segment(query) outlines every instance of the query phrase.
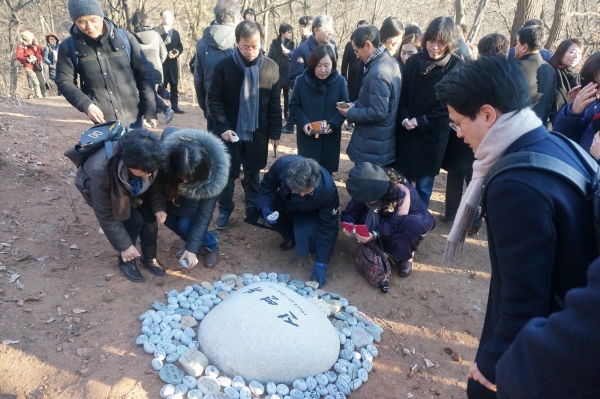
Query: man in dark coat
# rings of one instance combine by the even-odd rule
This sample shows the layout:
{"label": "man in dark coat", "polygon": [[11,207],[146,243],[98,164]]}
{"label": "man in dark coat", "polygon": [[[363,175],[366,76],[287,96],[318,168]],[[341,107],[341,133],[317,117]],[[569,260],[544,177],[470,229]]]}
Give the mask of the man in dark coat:
{"label": "man in dark coat", "polygon": [[519,168],[501,172],[483,186],[487,174],[505,154],[535,152],[556,158],[566,163],[586,178],[590,178],[583,164],[574,150],[561,138],[551,135],[529,107],[530,101],[526,82],[514,61],[493,54],[450,72],[436,87],[438,99],[447,106],[454,130],[475,152],[474,174],[462,201],[446,247],[444,264],[453,264],[464,242],[466,226],[470,226],[481,201],[487,225],[491,267],[490,291],[482,335],[475,360],[470,368],[467,394],[470,399],[495,398],[496,368],[498,361],[527,322],[536,317],[546,317],[561,309],[565,295],[570,289],[585,286],[588,266],[598,255],[594,225],[593,205],[564,178],[542,170]]}
{"label": "man in dark coat", "polygon": [[[531,19],[526,21],[521,28],[536,26],[544,28],[544,22],[538,19]],[[540,48],[540,55],[544,61],[549,62],[552,56],[552,52],[544,48]],[[508,59],[515,59],[516,47],[511,47],[508,52]]]}
{"label": "man in dark coat", "polygon": [[[346,79],[348,86],[348,90],[350,102],[355,102],[358,98],[358,94],[362,83],[362,79],[364,63],[358,59],[352,46],[352,41],[350,40],[345,46],[342,60],[341,71],[341,75]],[[357,28],[369,24],[364,20],[360,20],[357,25]],[[346,125],[348,130],[352,130],[354,125],[350,122]]]}
{"label": "man in dark coat", "polygon": [[231,167],[228,185],[219,197],[219,216],[216,223],[217,228],[224,229],[228,226],[230,216],[234,208],[233,196],[235,179],[239,177],[240,167],[243,164],[244,174],[242,185],[245,192],[246,222],[257,223],[259,215],[256,200],[260,183],[260,170],[266,166],[267,161],[269,138],[273,141],[274,146],[278,145],[282,129],[278,65],[263,55],[261,49],[261,43],[265,36],[261,26],[251,21],[244,21],[235,27],[235,34],[237,47],[232,55],[222,60],[215,66],[207,99],[209,112],[214,123],[213,133],[225,141],[231,157]]}
{"label": "man in dark coat", "polygon": [[162,21],[161,25],[154,28],[160,35],[168,51],[168,55],[163,65],[164,84],[165,90],[168,85],[169,87],[171,107],[175,113],[182,114],[185,112],[178,106],[178,83],[179,77],[178,58],[183,51],[183,48],[179,32],[173,29],[173,23],[174,19],[173,14],[170,10],[164,9],[160,14]]}
{"label": "man in dark coat", "polygon": [[199,106],[203,110],[205,118],[207,119],[207,130],[211,132],[214,128],[214,123],[208,111],[207,102],[207,97],[211,82],[213,72],[215,65],[223,59],[232,55],[235,48],[235,28],[238,23],[242,21],[239,5],[235,1],[229,0],[220,0],[214,8],[215,23],[204,30],[201,38],[197,41],[196,48],[196,60],[194,70],[194,85]]}
{"label": "man in dark coat", "polygon": [[536,26],[520,28],[517,32],[517,43],[515,47],[515,56],[518,61],[519,67],[528,82],[529,91],[533,110],[544,124],[548,123],[550,114],[552,110],[557,85],[555,69],[543,60],[539,52],[543,44],[544,36],[544,31],[542,27]]}
{"label": "man in dark coat", "polygon": [[380,43],[379,30],[375,27],[370,25],[357,28],[352,35],[352,46],[358,57],[365,65],[365,71],[362,84],[358,98],[354,103],[350,103],[350,108],[337,108],[346,117],[348,122],[356,124],[347,151],[350,160],[356,164],[363,162],[370,162],[379,166],[391,165],[396,160],[396,118],[402,81],[398,62],[391,57],[385,46]]}
{"label": "man in dark coat", "polygon": [[553,314],[546,318],[536,318],[528,322],[499,361],[496,370],[497,395],[499,399],[541,399],[596,398],[600,397],[600,350],[600,275],[600,258],[589,267],[586,287],[573,289],[567,292],[565,310]]}
{"label": "man in dark coat", "polygon": [[300,75],[306,67],[306,64],[311,53],[319,44],[328,44],[332,46],[336,55],[336,60],[338,56],[337,48],[331,39],[333,32],[333,20],[330,16],[324,15],[319,15],[312,21],[312,34],[293,51],[289,68],[289,74],[290,88],[293,89],[296,77]]}
{"label": "man in dark coat", "polygon": [[[298,256],[307,256],[310,252],[314,254],[316,263],[310,278],[317,277],[321,288],[326,282],[326,269],[333,251],[338,232],[339,199],[336,185],[333,181],[330,173],[314,160],[295,155],[287,155],[278,159],[264,176],[260,186],[259,194],[256,200],[256,207],[262,211],[265,221],[281,234],[284,240],[279,246],[281,250],[288,250],[296,247]],[[278,217],[271,216],[274,212],[278,212]]]}
{"label": "man in dark coat", "polygon": [[[56,76],[56,83],[59,91],[71,105],[87,115],[95,123],[102,123],[106,120],[119,120],[123,126],[134,125],[141,128],[143,117],[155,128],[158,124],[152,72],[136,38],[128,32],[119,31],[116,25],[106,18],[97,0],[69,0],[68,5],[69,14],[74,23],[70,30],[72,40],[68,39],[62,41],[59,47]],[[130,54],[128,54],[122,39],[123,33],[129,42]],[[76,84],[78,75],[80,80],[80,88]]]}

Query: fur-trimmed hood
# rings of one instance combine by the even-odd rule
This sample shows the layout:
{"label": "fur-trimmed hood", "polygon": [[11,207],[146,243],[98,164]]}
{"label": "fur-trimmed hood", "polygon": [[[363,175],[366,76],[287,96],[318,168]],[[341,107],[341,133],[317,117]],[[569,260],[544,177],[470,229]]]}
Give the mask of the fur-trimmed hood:
{"label": "fur-trimmed hood", "polygon": [[210,173],[207,181],[190,184],[182,184],[179,188],[179,195],[185,197],[196,200],[203,200],[217,197],[223,190],[227,184],[229,175],[230,163],[230,156],[227,151],[225,144],[211,133],[201,130],[188,128],[179,130],[172,128],[167,128],[163,133],[164,159],[162,165],[163,172],[168,172],[169,168],[168,155],[177,144],[184,141],[192,142],[204,148],[210,158]]}

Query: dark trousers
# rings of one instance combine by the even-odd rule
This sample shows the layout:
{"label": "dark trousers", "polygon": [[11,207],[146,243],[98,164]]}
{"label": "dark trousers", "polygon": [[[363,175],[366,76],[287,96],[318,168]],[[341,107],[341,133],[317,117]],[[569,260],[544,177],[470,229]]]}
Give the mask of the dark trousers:
{"label": "dark trousers", "polygon": [[[446,220],[450,221],[454,221],[458,209],[462,198],[463,188],[464,182],[468,186],[472,178],[472,172],[465,174],[450,172],[448,172],[447,177],[445,208],[445,212]],[[480,213],[473,221],[472,227],[479,228],[482,226],[482,219]]]}
{"label": "dark trousers", "polygon": [[165,79],[164,84],[165,88],[169,87],[168,91],[170,92],[171,97],[170,101],[172,110],[173,109],[177,109],[178,107],[178,84]]}
{"label": "dark trousers", "polygon": [[497,399],[496,393],[488,389],[478,382],[472,379],[468,379],[467,394],[468,399]]}
{"label": "dark trousers", "polygon": [[[244,177],[241,181],[245,194],[246,216],[252,216],[256,214],[258,210],[256,208],[256,198],[258,194],[260,183],[260,170],[255,170],[249,166],[247,166],[244,161],[241,162],[244,168]],[[231,214],[235,206],[233,199],[235,184],[235,178],[230,176],[227,185],[219,197],[219,212],[225,214]]]}
{"label": "dark trousers", "polygon": [[[186,242],[193,227],[193,220],[175,215],[171,214],[167,214],[167,218],[164,225],[177,235],[184,241]],[[212,234],[207,231],[203,240],[202,245],[211,251],[217,250],[218,244],[216,238]]]}
{"label": "dark trousers", "polygon": [[281,87],[282,92],[284,101],[284,108],[283,110],[284,114],[284,118],[287,122],[288,121],[289,115],[289,87]]}
{"label": "dark trousers", "polygon": [[157,109],[159,112],[166,113],[168,107],[161,97],[155,92],[155,100]]}
{"label": "dark trousers", "polygon": [[136,208],[131,208],[129,218],[123,222],[123,225],[127,231],[134,246],[135,245],[139,236],[140,241],[140,245],[144,254],[144,248],[149,249],[153,248],[154,252],[156,251],[158,228],[158,223],[148,201],[144,201],[140,207]]}

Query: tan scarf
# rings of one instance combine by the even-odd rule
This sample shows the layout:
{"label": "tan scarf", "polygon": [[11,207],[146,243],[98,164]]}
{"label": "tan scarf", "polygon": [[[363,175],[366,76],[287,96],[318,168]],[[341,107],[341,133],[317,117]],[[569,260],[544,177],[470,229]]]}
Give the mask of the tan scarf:
{"label": "tan scarf", "polygon": [[529,108],[500,115],[489,131],[485,135],[475,153],[475,160],[473,164],[473,177],[460,204],[455,220],[447,240],[443,264],[452,266],[461,256],[467,230],[472,224],[479,206],[483,182],[489,170],[504,154],[508,147],[523,135],[541,126],[542,122],[530,108]]}

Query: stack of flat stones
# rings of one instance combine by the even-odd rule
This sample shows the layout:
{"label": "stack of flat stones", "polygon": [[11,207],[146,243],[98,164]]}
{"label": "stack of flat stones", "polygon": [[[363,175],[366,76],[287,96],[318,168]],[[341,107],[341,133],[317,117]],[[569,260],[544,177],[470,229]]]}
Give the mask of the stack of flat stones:
{"label": "stack of flat stones", "polygon": [[[337,294],[318,289],[318,283],[310,281],[290,280],[290,274],[263,273],[256,275],[247,273],[242,276],[227,273],[214,283],[204,282],[187,287],[181,292],[173,289],[167,293],[167,304],[156,300],[152,305],[152,309],[145,312],[139,318],[142,322],[142,335],[137,337],[136,344],[142,346],[145,352],[153,356],[151,364],[165,384],[160,391],[160,396],[165,399],[250,399],[254,398],[277,399],[344,399],[368,380],[368,376],[373,368],[373,360],[379,353],[373,343],[380,343],[383,328],[355,307],[350,305],[347,299]],[[310,300],[327,315],[338,333],[340,347],[339,358],[330,370],[307,378],[295,380],[291,386],[274,381],[268,382],[251,381],[247,383],[242,376],[229,377],[221,374],[217,368],[209,364],[209,360],[202,352],[194,330],[210,310],[227,298],[231,292],[258,282],[275,282]]]}

